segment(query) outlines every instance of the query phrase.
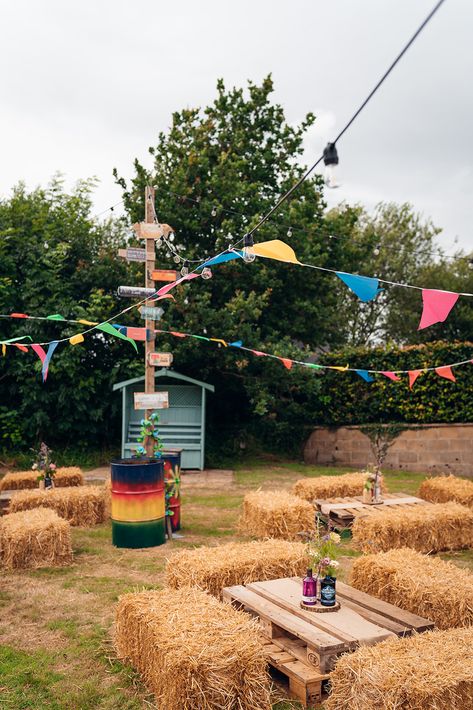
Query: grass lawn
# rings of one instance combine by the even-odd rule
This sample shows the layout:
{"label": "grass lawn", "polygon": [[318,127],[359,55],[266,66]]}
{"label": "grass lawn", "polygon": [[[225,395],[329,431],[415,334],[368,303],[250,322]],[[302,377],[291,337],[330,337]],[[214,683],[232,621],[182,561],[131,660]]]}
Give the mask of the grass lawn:
{"label": "grass lawn", "polygon": [[[148,588],[159,588],[163,585],[165,558],[177,549],[204,544],[217,544],[233,539],[245,539],[236,532],[240,506],[245,492],[258,488],[290,488],[299,477],[344,473],[346,469],[324,468],[267,460],[256,461],[237,470],[232,482],[222,478],[222,484],[212,486],[196,485],[191,474],[183,477],[183,539],[173,541],[161,547],[145,550],[125,550],[112,547],[110,523],[89,529],[72,528],[75,561],[71,567],[3,574],[0,582],[0,707],[15,710],[30,708],[34,710],[131,710],[157,707],[133,670],[114,659],[112,629],[115,603],[121,593]],[[389,491],[415,494],[424,475],[402,471],[385,474]],[[344,576],[356,553],[345,540],[340,579]],[[444,557],[473,569],[473,553],[468,551]],[[276,690],[274,710],[286,710],[299,707],[297,703],[279,701]]]}

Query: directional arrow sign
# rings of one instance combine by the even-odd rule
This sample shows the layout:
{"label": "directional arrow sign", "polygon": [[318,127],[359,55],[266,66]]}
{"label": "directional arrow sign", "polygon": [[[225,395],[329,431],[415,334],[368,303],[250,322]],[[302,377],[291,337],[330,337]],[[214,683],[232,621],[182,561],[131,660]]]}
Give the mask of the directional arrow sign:
{"label": "directional arrow sign", "polygon": [[169,408],[169,403],[168,392],[143,393],[135,392],[134,395],[134,410],[149,410],[165,408]]}
{"label": "directional arrow sign", "polygon": [[123,286],[119,286],[117,291],[118,297],[144,298],[149,297],[156,294],[156,289],[150,288],[139,287]]}
{"label": "directional arrow sign", "polygon": [[155,307],[149,307],[143,306],[139,309],[142,318],[152,320],[159,321],[164,312],[163,308]]}
{"label": "directional arrow sign", "polygon": [[177,279],[177,271],[173,270],[153,270],[151,273],[151,277],[153,281],[172,282]]}
{"label": "directional arrow sign", "polygon": [[154,239],[158,239],[162,237],[168,237],[173,230],[168,224],[149,223],[145,222],[142,222],[133,224],[133,228],[136,234],[139,238]]}
{"label": "directional arrow sign", "polygon": [[146,260],[146,250],[142,248],[135,248],[130,247],[125,249],[118,249],[118,255],[123,258],[124,258],[128,261],[145,262]]}

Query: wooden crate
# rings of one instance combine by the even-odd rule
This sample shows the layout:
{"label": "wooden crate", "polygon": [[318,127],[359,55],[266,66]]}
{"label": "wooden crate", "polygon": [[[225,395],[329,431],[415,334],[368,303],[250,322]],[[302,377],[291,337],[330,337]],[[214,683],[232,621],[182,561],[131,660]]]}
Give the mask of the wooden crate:
{"label": "wooden crate", "polygon": [[285,674],[289,681],[289,692],[306,706],[321,700],[323,693],[323,686],[340,655],[346,652],[355,650],[359,645],[372,645],[394,635],[404,636],[434,628],[433,622],[379,600],[338,581],[337,592],[341,607],[339,611],[327,614],[320,614],[303,610],[300,606],[302,580],[296,577],[228,587],[223,590],[223,599],[239,609],[243,609],[258,618],[265,643],[264,648],[270,665]]}
{"label": "wooden crate", "polygon": [[423,499],[412,496],[408,496],[401,493],[393,494],[385,493],[383,496],[383,503],[374,505],[364,503],[362,496],[322,499],[316,500],[315,504],[321,518],[326,522],[330,522],[331,525],[342,531],[351,528],[355,517],[363,515],[382,515],[385,511],[390,510],[394,507],[404,509],[419,505],[425,505],[427,502]]}

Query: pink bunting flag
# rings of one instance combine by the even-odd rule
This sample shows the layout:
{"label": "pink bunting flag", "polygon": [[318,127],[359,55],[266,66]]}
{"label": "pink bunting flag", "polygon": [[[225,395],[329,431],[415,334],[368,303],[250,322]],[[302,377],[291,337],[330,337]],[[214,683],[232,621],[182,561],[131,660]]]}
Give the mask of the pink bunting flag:
{"label": "pink bunting flag", "polygon": [[191,280],[200,276],[200,274],[194,273],[190,273],[185,276],[180,278],[175,281],[168,284],[160,288],[157,292],[157,296],[162,296],[166,294],[180,283]]}
{"label": "pink bunting flag", "polygon": [[437,323],[445,321],[459,297],[458,293],[428,289],[422,289],[423,311],[418,330],[423,329]]}
{"label": "pink bunting flag", "polygon": [[38,356],[40,359],[42,364],[43,364],[46,357],[46,353],[42,346],[38,344],[32,344],[31,347]]}
{"label": "pink bunting flag", "polygon": [[381,374],[390,379],[394,381],[400,381],[401,378],[391,371],[382,371]]}
{"label": "pink bunting flag", "polygon": [[412,389],[414,384],[418,377],[422,374],[423,370],[415,370],[411,371],[408,371],[409,382],[409,386],[411,390]]}
{"label": "pink bunting flag", "polygon": [[293,361],[287,358],[279,358],[280,360],[289,371],[291,369],[293,365]]}
{"label": "pink bunting flag", "polygon": [[251,350],[252,353],[257,356],[266,356],[266,353],[262,352],[263,351]]}
{"label": "pink bunting flag", "polygon": [[441,367],[435,368],[435,371],[439,376],[452,381],[456,383],[456,379],[454,375],[450,366],[443,366]]}
{"label": "pink bunting flag", "polygon": [[186,334],[181,333],[179,332],[171,331],[170,334],[176,337],[184,338],[187,337]]}

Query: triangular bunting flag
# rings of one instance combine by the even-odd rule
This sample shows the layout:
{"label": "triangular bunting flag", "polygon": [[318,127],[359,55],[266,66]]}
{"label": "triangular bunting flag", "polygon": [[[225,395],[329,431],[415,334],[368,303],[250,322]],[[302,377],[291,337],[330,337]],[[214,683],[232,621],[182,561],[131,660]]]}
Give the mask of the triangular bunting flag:
{"label": "triangular bunting flag", "polygon": [[224,347],[228,347],[228,345],[226,341],[222,339],[214,338],[209,338],[210,341],[212,341],[216,342],[220,344],[223,344]]}
{"label": "triangular bunting flag", "polygon": [[26,319],[24,318],[29,318],[29,316],[25,314],[21,313],[12,313],[11,312],[10,317],[15,318],[21,318]]}
{"label": "triangular bunting flag", "polygon": [[316,369],[324,369],[323,366],[321,366],[317,364],[309,363],[305,363],[305,366],[309,368]]}
{"label": "triangular bunting flag", "polygon": [[263,351],[251,350],[252,353],[257,356],[266,356],[266,353],[262,352]]}
{"label": "triangular bunting flag", "polygon": [[367,382],[369,382],[369,383],[374,381],[374,378],[372,377],[371,376],[367,370],[361,370],[359,369],[355,371],[359,376]]}
{"label": "triangular bunting flag", "polygon": [[53,315],[48,315],[46,318],[50,320],[61,321],[65,321],[66,319],[60,314],[51,314]]}
{"label": "triangular bunting flag", "polygon": [[391,371],[383,371],[379,374],[381,374],[390,379],[394,381],[400,381],[401,378]]}
{"label": "triangular bunting flag", "polygon": [[42,372],[43,384],[46,380],[48,375],[49,365],[53,354],[58,344],[58,341],[53,341],[49,344],[48,349],[45,359],[44,359],[42,368]]}
{"label": "triangular bunting flag", "polygon": [[459,294],[451,292],[426,289],[422,289],[423,310],[418,330],[423,329],[437,323],[445,321],[453,307],[459,298]]}
{"label": "triangular bunting flag", "polygon": [[171,331],[170,334],[176,337],[184,338],[188,336],[187,335],[179,332],[173,331]]}
{"label": "triangular bunting flag", "polygon": [[293,361],[291,359],[285,358],[279,358],[279,360],[283,363],[285,367],[289,370],[291,369],[293,365]]}
{"label": "triangular bunting flag", "polygon": [[243,345],[243,341],[239,340],[237,341],[236,341],[229,343],[229,345],[234,347],[241,348]]}
{"label": "triangular bunting flag", "polygon": [[41,364],[42,362],[43,364],[46,357],[46,353],[42,346],[38,344],[32,344],[31,347],[41,360]]}
{"label": "triangular bunting flag", "polygon": [[92,326],[98,325],[98,323],[97,322],[93,322],[83,319],[79,319],[77,322],[85,325]]}
{"label": "triangular bunting flag", "polygon": [[205,341],[210,341],[210,338],[203,336],[193,335],[194,338],[197,339]]}
{"label": "triangular bunting flag", "polygon": [[135,350],[138,351],[137,346],[134,340],[125,335],[115,328],[112,324],[108,323],[101,323],[96,326],[96,328],[104,332],[119,338],[127,341],[131,343]]}
{"label": "triangular bunting flag", "polygon": [[202,264],[198,267],[199,271],[205,267],[209,267],[217,264],[226,262],[240,258],[242,258],[243,254],[241,251],[236,250],[234,251],[229,251],[212,258]]}
{"label": "triangular bunting flag", "polygon": [[435,371],[440,377],[456,382],[456,379],[454,375],[450,366],[444,366],[436,368],[435,367]]}
{"label": "triangular bunting flag", "polygon": [[23,352],[28,352],[28,348],[23,345],[16,343],[15,342],[14,346]]}
{"label": "triangular bunting flag", "polygon": [[423,372],[423,370],[414,370],[412,371],[408,371],[409,383],[409,388],[412,389],[414,384],[417,379]]}
{"label": "triangular bunting flag", "polygon": [[255,254],[262,257],[278,260],[285,262],[298,264],[300,263],[297,258],[293,249],[281,240],[276,239],[260,243],[254,245],[252,249]]}
{"label": "triangular bunting flag", "polygon": [[377,294],[384,289],[379,288],[379,281],[375,278],[356,275],[343,272],[335,272],[338,277],[355,293],[362,302],[368,302],[375,298]]}
{"label": "triangular bunting flag", "polygon": [[339,371],[347,371],[348,369],[348,363],[345,367],[337,366],[329,366],[329,369],[331,369]]}
{"label": "triangular bunting flag", "polygon": [[2,344],[2,356],[5,357],[6,355],[6,350],[7,346],[4,344]]}
{"label": "triangular bunting flag", "polygon": [[69,338],[69,343],[72,345],[76,345],[81,343],[84,342],[84,338],[82,334],[79,333]]}

